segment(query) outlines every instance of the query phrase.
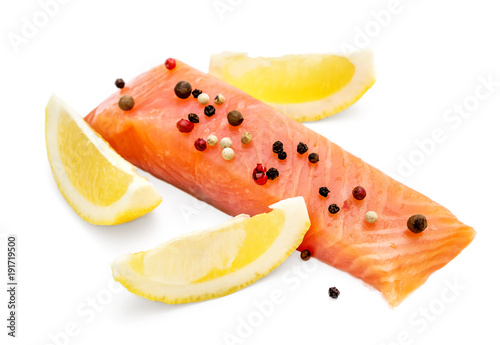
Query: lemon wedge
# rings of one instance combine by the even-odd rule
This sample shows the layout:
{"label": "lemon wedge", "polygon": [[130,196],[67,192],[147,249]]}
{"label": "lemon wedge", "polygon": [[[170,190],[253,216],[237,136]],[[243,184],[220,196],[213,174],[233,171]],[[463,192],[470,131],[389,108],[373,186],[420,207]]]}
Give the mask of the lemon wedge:
{"label": "lemon wedge", "polygon": [[187,234],[173,239],[149,251],[123,255],[111,263],[114,278],[131,292],[146,298],[172,304],[194,302],[224,296],[241,289],[266,275],[284,261],[300,244],[310,225],[307,209],[303,197],[297,197],[283,200],[271,206],[271,212],[254,216],[240,215],[225,223],[207,230]]}
{"label": "lemon wedge", "polygon": [[286,115],[298,121],[314,121],[337,113],[355,103],[375,82],[375,74],[372,51],[363,50],[347,55],[319,54],[289,55],[268,58],[264,57],[251,58],[245,53],[236,53],[228,52],[211,55],[209,71],[212,75],[237,87]]}
{"label": "lemon wedge", "polygon": [[147,179],[138,175],[135,171],[135,167],[126,161],[110,147],[108,143],[87,124],[79,115],[57,96],[53,95],[50,99],[46,108],[46,142],[48,157],[54,177],[59,189],[72,208],[85,220],[93,224],[106,225],[119,224],[136,218],[154,209],[163,200]]}

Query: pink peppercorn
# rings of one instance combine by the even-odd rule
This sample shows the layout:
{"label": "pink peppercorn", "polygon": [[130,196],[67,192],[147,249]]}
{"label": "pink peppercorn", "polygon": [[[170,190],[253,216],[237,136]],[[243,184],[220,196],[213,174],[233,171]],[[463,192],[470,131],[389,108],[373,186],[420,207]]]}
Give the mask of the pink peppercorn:
{"label": "pink peppercorn", "polygon": [[194,144],[195,148],[199,151],[203,151],[206,150],[207,146],[207,142],[203,139],[202,138],[198,138],[195,142]]}
{"label": "pink peppercorn", "polygon": [[191,122],[185,119],[182,119],[177,122],[177,127],[180,132],[184,133],[188,133],[192,131],[194,127],[194,123]]}
{"label": "pink peppercorn", "polygon": [[259,185],[263,185],[267,183],[268,179],[267,175],[266,174],[267,169],[261,164],[257,164],[257,166],[254,170],[252,175],[255,182],[256,183]]}
{"label": "pink peppercorn", "polygon": [[175,68],[176,66],[176,60],[172,58],[169,58],[165,61],[165,65],[168,70],[171,70]]}

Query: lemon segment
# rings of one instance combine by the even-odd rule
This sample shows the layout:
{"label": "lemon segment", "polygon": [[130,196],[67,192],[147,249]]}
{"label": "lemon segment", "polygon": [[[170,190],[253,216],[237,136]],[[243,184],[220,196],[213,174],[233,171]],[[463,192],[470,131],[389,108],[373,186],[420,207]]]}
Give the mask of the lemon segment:
{"label": "lemon segment", "polygon": [[246,53],[234,53],[228,52],[212,55],[209,70],[211,74],[241,89],[256,98],[270,105],[282,113],[299,121],[312,121],[332,115],[346,108],[358,100],[375,82],[375,76],[372,52],[364,50],[348,55],[318,54],[290,55],[268,58],[264,57],[250,58]]}
{"label": "lemon segment", "polygon": [[109,225],[122,223],[136,218],[152,210],[161,202],[161,198],[149,181],[135,172],[135,168],[114,151],[80,116],[59,98],[53,94],[46,108],[46,142],[49,161],[58,187],[65,198],[74,210],[84,219],[92,224]]}
{"label": "lemon segment", "polygon": [[176,238],[148,251],[124,255],[113,261],[112,266],[114,279],[136,294],[150,299],[172,304],[193,302],[223,296],[238,290],[266,275],[284,261],[300,244],[310,225],[305,203],[302,196],[281,201],[271,206],[271,212],[254,216],[240,215],[225,223],[207,230],[192,233]]}

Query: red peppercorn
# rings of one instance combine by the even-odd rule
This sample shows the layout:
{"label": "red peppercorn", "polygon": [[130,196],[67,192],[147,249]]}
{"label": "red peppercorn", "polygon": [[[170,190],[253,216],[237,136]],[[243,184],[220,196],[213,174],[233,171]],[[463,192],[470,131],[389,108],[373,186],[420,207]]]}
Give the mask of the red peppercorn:
{"label": "red peppercorn", "polygon": [[257,166],[254,170],[252,175],[255,182],[256,183],[259,185],[263,185],[267,183],[268,178],[266,174],[267,169],[261,164],[257,164]]}
{"label": "red peppercorn", "polygon": [[354,188],[352,192],[353,196],[356,200],[363,200],[366,196],[366,190],[362,187],[360,186],[358,186]]}
{"label": "red peppercorn", "polygon": [[165,61],[165,65],[168,70],[171,70],[175,68],[176,66],[176,60],[172,58],[169,58]]}
{"label": "red peppercorn", "polygon": [[180,132],[184,133],[188,133],[192,131],[194,127],[194,123],[191,122],[185,119],[182,119],[177,122],[177,127]]}
{"label": "red peppercorn", "polygon": [[200,138],[198,138],[195,142],[194,144],[195,148],[199,151],[204,151],[207,147],[207,143],[204,139]]}

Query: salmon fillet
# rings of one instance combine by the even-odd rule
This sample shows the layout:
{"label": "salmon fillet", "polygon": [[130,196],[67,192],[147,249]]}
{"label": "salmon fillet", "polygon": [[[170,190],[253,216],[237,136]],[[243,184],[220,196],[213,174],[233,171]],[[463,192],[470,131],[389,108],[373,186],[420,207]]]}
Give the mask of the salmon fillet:
{"label": "salmon fillet", "polygon": [[[268,211],[268,206],[284,198],[303,196],[307,204],[312,225],[298,250],[308,249],[313,256],[324,262],[347,272],[379,290],[385,297],[391,306],[396,306],[409,294],[424,283],[432,273],[445,265],[463,250],[474,239],[475,231],[462,223],[448,210],[425,196],[398,182],[344,150],[327,139],[236,88],[177,60],[176,68],[168,71],[163,64],[137,77],[107,99],[87,116],[86,120],[119,154],[136,166],[233,216],[242,213],[253,215]],[[221,105],[214,105],[216,112],[211,118],[204,115],[204,107],[192,96],[182,100],[174,94],[174,85],[183,80],[213,97],[221,92],[227,101]],[[231,161],[223,160],[220,146],[208,147],[203,153],[194,148],[196,138],[206,138],[213,133],[220,139],[227,136],[232,139],[235,156]],[[255,184],[251,174],[258,163],[278,169],[279,177],[262,185]],[[407,221],[413,214],[424,214],[429,226],[421,234],[415,234],[408,230]],[[190,113],[198,114],[200,120],[190,133],[181,133],[176,126],[176,122]],[[239,110],[245,119],[239,127],[229,126],[226,115],[233,110]],[[135,99],[135,107],[129,111],[119,109],[118,102],[122,95],[130,95]],[[280,140],[289,156],[280,161],[272,150],[273,142]],[[353,199],[352,190],[359,185],[366,189],[367,195],[364,200]],[[378,221],[371,225],[363,219],[369,209],[378,213]],[[240,142],[241,135],[247,131],[252,134],[253,140],[247,146]],[[304,142],[310,149],[303,156],[296,151],[298,142]],[[319,163],[309,163],[307,155],[313,152],[319,153]],[[336,204],[342,209],[336,214],[328,213],[329,204]],[[319,187],[326,187],[331,191],[326,198],[319,194]]]}

